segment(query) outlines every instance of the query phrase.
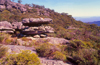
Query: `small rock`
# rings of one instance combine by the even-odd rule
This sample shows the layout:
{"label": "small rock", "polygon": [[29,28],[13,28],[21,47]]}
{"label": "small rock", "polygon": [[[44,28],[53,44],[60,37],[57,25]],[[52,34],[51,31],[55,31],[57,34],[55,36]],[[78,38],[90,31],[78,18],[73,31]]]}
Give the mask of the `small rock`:
{"label": "small rock", "polygon": [[46,38],[47,36],[43,34],[41,34],[40,37],[42,38]]}
{"label": "small rock", "polygon": [[40,36],[39,35],[35,35],[32,37],[36,38],[40,38]]}

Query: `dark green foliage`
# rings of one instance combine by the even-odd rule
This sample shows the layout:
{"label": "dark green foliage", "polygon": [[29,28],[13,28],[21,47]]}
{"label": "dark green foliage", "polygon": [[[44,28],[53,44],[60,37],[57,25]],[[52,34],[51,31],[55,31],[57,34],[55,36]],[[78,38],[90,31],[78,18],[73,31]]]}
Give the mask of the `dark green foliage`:
{"label": "dark green foliage", "polygon": [[39,45],[38,46],[37,48],[36,46],[37,53],[40,55],[38,56],[46,57],[50,57],[51,56],[53,52],[57,51],[57,47],[49,43],[43,43]]}

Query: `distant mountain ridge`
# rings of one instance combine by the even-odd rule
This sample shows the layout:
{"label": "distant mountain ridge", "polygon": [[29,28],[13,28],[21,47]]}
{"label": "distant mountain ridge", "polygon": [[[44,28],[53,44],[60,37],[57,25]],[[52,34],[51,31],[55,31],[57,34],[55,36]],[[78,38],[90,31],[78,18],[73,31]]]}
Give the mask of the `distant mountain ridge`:
{"label": "distant mountain ridge", "polygon": [[100,26],[100,21],[95,21],[93,22],[89,22],[89,24],[95,24],[99,26]]}
{"label": "distant mountain ridge", "polygon": [[83,22],[89,22],[100,21],[100,16],[95,16],[91,17],[73,17],[77,20],[79,20]]}

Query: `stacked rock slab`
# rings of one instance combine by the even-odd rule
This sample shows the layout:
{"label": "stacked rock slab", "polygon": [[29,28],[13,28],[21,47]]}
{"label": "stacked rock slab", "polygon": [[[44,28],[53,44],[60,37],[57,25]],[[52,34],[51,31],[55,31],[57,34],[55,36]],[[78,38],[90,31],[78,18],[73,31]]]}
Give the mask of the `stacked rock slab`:
{"label": "stacked rock slab", "polygon": [[50,24],[52,21],[52,19],[48,18],[26,18],[21,21],[23,22],[12,22],[12,25],[10,22],[6,21],[1,21],[0,24],[0,32],[3,33],[1,32],[6,33],[16,33],[17,31],[21,32],[17,35],[24,36],[25,35],[26,36],[31,35],[35,37],[36,38],[38,38],[43,37],[41,38],[46,37],[45,33],[53,33],[54,31],[54,29],[52,27],[48,26],[43,26],[43,24]]}
{"label": "stacked rock slab", "polygon": [[1,21],[0,24],[0,32],[3,33],[14,33],[14,29],[13,29],[11,24],[9,22],[5,21]]}
{"label": "stacked rock slab", "polygon": [[54,29],[52,27],[48,26],[43,26],[43,24],[50,24],[52,21],[52,19],[48,18],[25,18],[25,20],[24,18],[22,22],[24,26],[29,26],[23,30],[22,33],[26,35],[36,35],[33,37],[40,37],[38,36],[42,37],[46,37],[46,36],[42,34],[49,33],[53,33],[54,31]]}

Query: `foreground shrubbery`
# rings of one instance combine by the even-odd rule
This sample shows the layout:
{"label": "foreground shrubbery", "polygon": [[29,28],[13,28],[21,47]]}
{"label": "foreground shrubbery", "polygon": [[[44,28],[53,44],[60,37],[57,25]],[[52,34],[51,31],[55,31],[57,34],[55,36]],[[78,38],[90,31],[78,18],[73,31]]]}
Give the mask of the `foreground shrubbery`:
{"label": "foreground shrubbery", "polygon": [[62,53],[60,48],[58,46],[48,43],[44,43],[42,44],[38,47],[36,48],[37,52],[39,55],[39,56],[46,57],[51,59],[62,60],[66,60],[66,56]]}
{"label": "foreground shrubbery", "polygon": [[[36,47],[37,53],[40,55],[38,56],[46,57],[50,59],[53,59],[66,61],[67,60],[71,62],[73,61],[78,64],[81,65],[96,65],[100,64],[100,54],[99,56],[100,52],[99,49],[94,45],[91,43],[86,41],[78,40],[74,40],[69,42],[71,43],[67,45],[56,45],[48,43],[43,43],[38,45],[38,47]],[[72,60],[67,59],[69,58]]]}
{"label": "foreground shrubbery", "polygon": [[80,65],[99,65],[100,64],[100,60],[99,56],[100,56],[98,53],[99,49],[96,47],[91,43],[80,40],[75,40],[71,41],[71,42],[68,47],[68,56],[71,56],[72,57],[72,61],[73,60]]}
{"label": "foreground shrubbery", "polygon": [[5,52],[7,52],[7,48],[2,45],[0,45],[0,58],[4,57],[4,55],[5,57],[7,53]]}
{"label": "foreground shrubbery", "polygon": [[40,61],[37,55],[33,53],[30,52],[32,51],[22,51],[21,53],[17,54],[11,54],[7,56],[5,57],[7,58],[2,58],[0,61],[0,65],[40,65]]}
{"label": "foreground shrubbery", "polygon": [[60,60],[64,60],[65,61],[66,60],[66,56],[62,53],[58,51],[57,51],[53,53],[53,59]]}

